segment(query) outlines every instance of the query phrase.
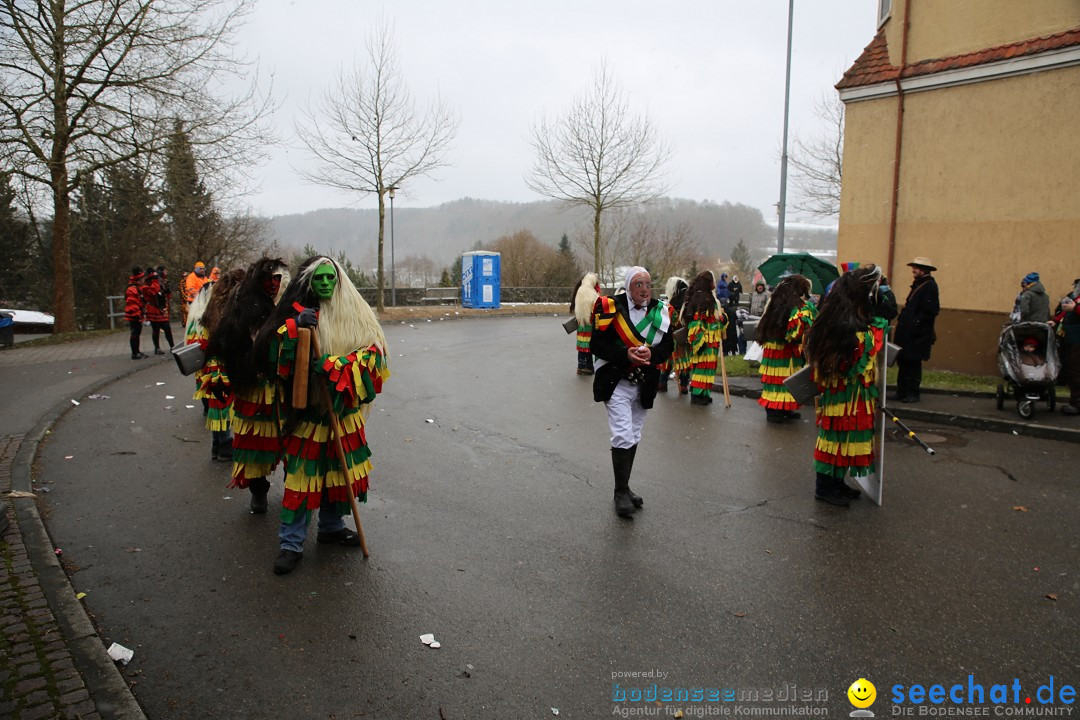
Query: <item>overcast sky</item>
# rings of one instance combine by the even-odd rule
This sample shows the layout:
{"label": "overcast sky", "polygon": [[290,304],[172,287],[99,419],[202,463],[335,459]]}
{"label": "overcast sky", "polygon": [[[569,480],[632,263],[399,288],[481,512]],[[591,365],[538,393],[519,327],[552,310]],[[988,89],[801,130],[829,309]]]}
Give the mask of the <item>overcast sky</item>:
{"label": "overcast sky", "polygon": [[[374,0],[262,0],[239,36],[240,50],[258,61],[262,73],[272,72],[280,107],[273,121],[284,143],[256,173],[261,189],[251,200],[254,212],[270,216],[333,207],[375,207],[375,202],[307,183],[292,169],[310,162],[293,135],[295,109],[313,103],[338,69],[366,59],[365,44],[379,15],[388,21],[396,38],[404,81],[419,109],[437,94],[457,111],[461,125],[445,168],[406,187],[396,198],[396,207],[428,207],[463,198],[526,202],[543,199],[525,186],[523,177],[534,161],[528,142],[530,130],[542,115],[562,116],[576,94],[584,91],[601,61],[605,61],[637,112],[647,114],[674,150],[669,175],[672,197],[742,203],[758,208],[773,222],[779,190],[788,1],[782,0],[685,0],[675,3],[635,0],[401,0],[391,3]],[[791,137],[810,138],[824,131],[813,111],[814,101],[828,93],[875,34],[876,0],[800,0],[795,2],[790,123]],[[793,186],[789,186],[789,221],[798,219],[790,208]]]}

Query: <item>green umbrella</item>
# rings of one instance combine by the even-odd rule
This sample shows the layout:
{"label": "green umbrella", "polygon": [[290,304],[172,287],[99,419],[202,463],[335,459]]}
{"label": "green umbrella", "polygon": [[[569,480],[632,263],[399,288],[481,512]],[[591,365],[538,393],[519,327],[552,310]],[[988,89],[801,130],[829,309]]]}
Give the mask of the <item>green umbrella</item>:
{"label": "green umbrella", "polygon": [[774,255],[763,262],[758,269],[765,281],[770,285],[775,285],[788,275],[802,275],[808,278],[812,284],[812,294],[823,295],[827,286],[839,277],[839,272],[835,266],[828,262],[803,251],[802,253],[783,253]]}

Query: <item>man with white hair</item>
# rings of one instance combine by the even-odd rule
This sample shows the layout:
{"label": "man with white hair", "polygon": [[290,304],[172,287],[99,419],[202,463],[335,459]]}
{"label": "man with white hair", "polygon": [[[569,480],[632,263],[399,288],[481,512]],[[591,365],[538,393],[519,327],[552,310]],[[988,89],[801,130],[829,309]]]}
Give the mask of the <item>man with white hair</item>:
{"label": "man with white hair", "polygon": [[670,329],[670,314],[665,303],[652,298],[651,276],[645,268],[636,266],[628,269],[624,283],[625,293],[610,297],[600,297],[594,305],[591,350],[596,359],[593,389],[595,401],[605,403],[611,435],[611,452],[615,483],[614,498],[616,514],[629,519],[644,501],[629,489],[629,481],[647,410],[652,407],[657,391],[660,366],[672,355],[673,345]]}

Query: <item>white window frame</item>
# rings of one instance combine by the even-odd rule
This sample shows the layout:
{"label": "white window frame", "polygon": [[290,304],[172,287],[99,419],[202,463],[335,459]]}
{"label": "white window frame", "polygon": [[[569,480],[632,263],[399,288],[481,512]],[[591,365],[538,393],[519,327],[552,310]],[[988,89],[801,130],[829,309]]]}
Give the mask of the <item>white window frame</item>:
{"label": "white window frame", "polygon": [[878,17],[878,29],[891,17],[892,0],[879,0]]}

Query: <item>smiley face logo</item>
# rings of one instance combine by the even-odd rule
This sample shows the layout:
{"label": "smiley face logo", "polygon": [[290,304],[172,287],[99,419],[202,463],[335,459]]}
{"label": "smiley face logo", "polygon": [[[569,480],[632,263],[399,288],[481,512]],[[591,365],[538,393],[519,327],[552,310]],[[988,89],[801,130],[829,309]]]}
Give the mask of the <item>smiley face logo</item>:
{"label": "smiley face logo", "polygon": [[870,706],[876,700],[876,688],[872,683],[864,678],[860,678],[849,687],[847,694],[850,702],[854,707],[862,709]]}

